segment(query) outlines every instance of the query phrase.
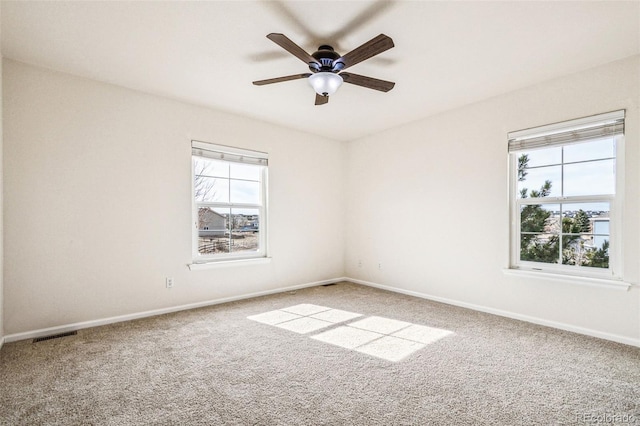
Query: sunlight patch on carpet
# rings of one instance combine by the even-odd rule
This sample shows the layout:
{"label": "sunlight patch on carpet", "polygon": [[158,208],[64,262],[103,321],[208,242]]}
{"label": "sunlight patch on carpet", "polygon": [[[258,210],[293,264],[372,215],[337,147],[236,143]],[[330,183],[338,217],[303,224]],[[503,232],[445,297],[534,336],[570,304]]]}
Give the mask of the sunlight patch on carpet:
{"label": "sunlight patch on carpet", "polygon": [[362,314],[355,313],[312,304],[301,304],[247,317],[249,319],[258,322],[274,326],[301,334],[309,333],[315,331],[362,316]]}
{"label": "sunlight patch on carpet", "polygon": [[426,345],[434,342],[453,333],[447,330],[429,327],[421,325],[412,324],[408,327],[401,330],[393,334],[393,336],[421,343]]}
{"label": "sunlight patch on carpet", "polygon": [[425,347],[425,345],[423,344],[391,336],[384,336],[356,349],[356,351],[394,362],[400,361],[415,352]]}
{"label": "sunlight patch on carpet", "polygon": [[270,325],[275,325],[283,322],[288,321],[295,319],[301,318],[301,316],[286,312],[278,310],[276,310],[248,317],[248,319],[262,323]]}
{"label": "sunlight patch on carpet", "polygon": [[314,339],[328,343],[348,349],[354,349],[383,336],[373,332],[358,329],[346,326],[342,326],[311,337]]}
{"label": "sunlight patch on carpet", "polygon": [[309,337],[316,340],[393,362],[398,362],[415,352],[453,333],[450,331],[377,316],[371,316],[348,323],[347,322],[363,316],[362,314],[350,312],[312,304],[301,304],[247,317],[251,320],[280,328],[300,334],[306,334],[328,328],[330,329]]}
{"label": "sunlight patch on carpet", "polygon": [[330,310],[331,308],[321,306],[312,304],[300,304],[291,307],[280,309],[283,311],[290,312],[298,315],[305,316],[311,315]]}
{"label": "sunlight patch on carpet", "polygon": [[349,326],[361,329],[375,332],[383,334],[389,334],[405,328],[413,324],[410,323],[376,316],[372,316],[350,324]]}
{"label": "sunlight patch on carpet", "polygon": [[320,320],[308,317],[304,317],[297,319],[277,324],[274,326],[281,328],[301,334],[305,334],[310,332],[319,330],[333,325],[333,323]]}
{"label": "sunlight patch on carpet", "polygon": [[355,313],[337,309],[330,309],[327,311],[321,312],[317,314],[311,315],[312,318],[318,319],[329,322],[334,323],[339,323],[347,321],[362,316],[362,314]]}

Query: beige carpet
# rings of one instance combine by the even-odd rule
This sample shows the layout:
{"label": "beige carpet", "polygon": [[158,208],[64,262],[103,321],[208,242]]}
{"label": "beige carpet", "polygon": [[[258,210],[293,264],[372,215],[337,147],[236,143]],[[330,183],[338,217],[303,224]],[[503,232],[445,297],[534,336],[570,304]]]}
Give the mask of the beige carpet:
{"label": "beige carpet", "polygon": [[5,344],[0,353],[0,425],[125,425],[129,424],[294,425],[529,425],[617,423],[640,424],[640,349],[348,283],[342,283],[80,331],[77,335],[35,343],[28,341]]}

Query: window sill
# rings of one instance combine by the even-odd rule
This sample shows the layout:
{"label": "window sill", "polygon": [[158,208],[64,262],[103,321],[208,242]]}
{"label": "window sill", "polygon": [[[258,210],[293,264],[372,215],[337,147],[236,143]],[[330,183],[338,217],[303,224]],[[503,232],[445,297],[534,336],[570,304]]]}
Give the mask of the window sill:
{"label": "window sill", "polygon": [[547,272],[531,271],[519,269],[503,269],[503,274],[525,278],[532,278],[563,282],[580,285],[626,291],[634,284],[621,280],[568,275]]}
{"label": "window sill", "polygon": [[271,257],[259,257],[261,258],[238,259],[221,260],[205,262],[206,263],[193,263],[186,265],[191,271],[198,270],[216,269],[221,268],[227,267],[242,266],[248,266],[262,264],[267,264],[271,262]]}

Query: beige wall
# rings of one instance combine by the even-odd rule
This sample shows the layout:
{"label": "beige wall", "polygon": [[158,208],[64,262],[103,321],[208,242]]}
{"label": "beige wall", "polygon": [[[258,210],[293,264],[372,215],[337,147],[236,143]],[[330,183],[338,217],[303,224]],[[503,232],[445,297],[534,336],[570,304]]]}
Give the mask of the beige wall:
{"label": "beige wall", "polygon": [[[4,221],[5,225],[4,316],[5,335],[242,295],[346,276],[361,282],[640,345],[640,290],[623,291],[505,275],[502,270],[508,265],[509,228],[508,224],[506,132],[623,108],[627,110],[624,206],[624,279],[637,284],[640,277],[639,173],[640,151],[640,57],[635,57],[510,93],[356,141],[342,144],[248,119],[4,60]],[[189,272],[185,265],[190,262],[190,146],[190,138],[270,152],[270,246],[273,259],[267,264]],[[164,278],[174,277],[175,288],[166,290]]]}
{"label": "beige wall", "polygon": [[620,109],[627,108],[624,207],[624,279],[637,284],[639,279],[640,229],[638,216],[640,145],[639,131],[640,75],[639,56],[490,99],[359,140],[348,143],[346,275],[358,280],[473,307],[640,345],[640,289],[636,287],[626,291],[581,286],[572,283],[508,276],[502,271],[508,265],[509,245],[509,218],[507,184],[507,132]]}
{"label": "beige wall", "polygon": [[[343,212],[344,144],[244,118],[5,60],[4,64],[5,170],[5,335],[254,293],[340,277],[344,270]],[[271,263],[193,271],[185,266],[191,261],[191,139],[269,152],[269,242]],[[174,289],[165,289],[165,277],[174,277]]]}

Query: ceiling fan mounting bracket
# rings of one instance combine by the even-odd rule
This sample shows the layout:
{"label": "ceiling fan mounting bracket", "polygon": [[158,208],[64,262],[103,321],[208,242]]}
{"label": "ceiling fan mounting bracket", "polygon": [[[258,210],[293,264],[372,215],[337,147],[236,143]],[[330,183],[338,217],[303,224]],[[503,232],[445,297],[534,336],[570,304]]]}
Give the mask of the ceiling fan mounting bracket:
{"label": "ceiling fan mounting bracket", "polygon": [[334,51],[333,47],[329,45],[321,45],[318,47],[318,51],[324,50],[333,51]]}

